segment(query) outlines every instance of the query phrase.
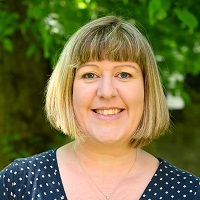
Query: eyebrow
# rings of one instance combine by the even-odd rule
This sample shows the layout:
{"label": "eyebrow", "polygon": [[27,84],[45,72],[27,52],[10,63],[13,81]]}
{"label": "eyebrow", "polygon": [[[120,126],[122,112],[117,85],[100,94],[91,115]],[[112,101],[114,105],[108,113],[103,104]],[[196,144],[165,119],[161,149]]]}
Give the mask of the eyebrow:
{"label": "eyebrow", "polygon": [[[114,69],[122,67],[128,67],[136,69],[138,71],[139,71],[138,67],[134,66],[136,65],[128,64],[121,64],[123,65],[118,65],[114,66]],[[77,67],[77,69],[79,69],[85,67],[94,67],[99,68],[99,66],[95,64],[83,64]],[[140,67],[139,64],[138,66]]]}

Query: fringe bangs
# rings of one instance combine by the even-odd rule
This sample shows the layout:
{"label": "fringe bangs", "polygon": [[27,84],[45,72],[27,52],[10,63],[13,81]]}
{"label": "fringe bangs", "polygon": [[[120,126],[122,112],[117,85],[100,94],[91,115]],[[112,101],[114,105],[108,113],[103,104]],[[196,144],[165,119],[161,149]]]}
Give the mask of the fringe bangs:
{"label": "fringe bangs", "polygon": [[99,61],[106,60],[123,62],[124,61],[132,61],[138,63],[139,65],[141,64],[140,60],[142,56],[140,55],[145,53],[141,52],[141,44],[138,44],[138,42],[133,35],[131,35],[119,25],[115,27],[109,27],[111,26],[104,27],[100,30],[90,33],[86,36],[82,42],[79,42],[78,46],[75,48],[78,50],[76,56],[76,63],[78,63],[78,65],[91,61]]}

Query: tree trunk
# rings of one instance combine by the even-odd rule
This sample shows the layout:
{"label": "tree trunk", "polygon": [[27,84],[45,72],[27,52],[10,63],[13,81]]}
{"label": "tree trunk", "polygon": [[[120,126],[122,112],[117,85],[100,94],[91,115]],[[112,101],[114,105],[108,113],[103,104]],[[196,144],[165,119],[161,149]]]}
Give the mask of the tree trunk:
{"label": "tree trunk", "polygon": [[[45,150],[52,139],[50,135],[52,131],[48,122],[46,121],[43,108],[44,106],[44,92],[48,76],[51,72],[51,68],[48,61],[41,57],[40,61],[36,61],[35,59],[26,57],[26,52],[30,42],[33,43],[34,39],[30,36],[30,40],[24,40],[24,39],[20,31],[16,31],[11,39],[15,49],[11,52],[6,52],[1,45],[0,48],[0,120],[0,143],[1,147],[0,151],[1,155],[0,160],[0,168],[8,164],[14,158],[20,156],[24,156],[36,153]],[[26,9],[22,1],[5,0],[5,2],[10,10],[20,13],[21,18],[25,17],[25,13]]]}

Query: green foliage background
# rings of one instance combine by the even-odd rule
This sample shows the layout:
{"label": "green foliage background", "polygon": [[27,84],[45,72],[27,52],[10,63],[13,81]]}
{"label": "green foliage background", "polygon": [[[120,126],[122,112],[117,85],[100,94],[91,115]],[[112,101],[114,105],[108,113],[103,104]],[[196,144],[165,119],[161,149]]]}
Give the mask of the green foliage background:
{"label": "green foliage background", "polygon": [[[184,99],[186,103],[184,110],[172,112],[172,121],[174,125],[171,128],[169,133],[146,148],[149,151],[157,156],[164,157],[178,166],[194,173],[200,176],[200,155],[198,154],[200,146],[200,125],[199,121],[200,115],[199,96],[200,58],[200,27],[199,23],[200,15],[200,0],[193,1],[154,0],[44,0],[23,0],[19,1],[5,0],[0,0],[0,7],[0,108],[1,115],[0,120],[0,134],[1,138],[0,163],[0,168],[4,167],[15,158],[27,156],[59,146],[71,140],[51,129],[49,124],[45,121],[45,117],[42,111],[43,103],[43,95],[46,82],[57,59],[64,45],[70,36],[81,26],[91,19],[107,15],[116,15],[121,16],[137,26],[148,39],[153,47],[161,73],[163,83],[167,91]],[[178,73],[184,78],[175,80],[173,84],[170,82],[172,75]],[[36,100],[32,92],[34,90],[34,95],[40,93]],[[22,83],[17,90],[16,87],[22,79]],[[32,81],[32,85],[24,87]]]}

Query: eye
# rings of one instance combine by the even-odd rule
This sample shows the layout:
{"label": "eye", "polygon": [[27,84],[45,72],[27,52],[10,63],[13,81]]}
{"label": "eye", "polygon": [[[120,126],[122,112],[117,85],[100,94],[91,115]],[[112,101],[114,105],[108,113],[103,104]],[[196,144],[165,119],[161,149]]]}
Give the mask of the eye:
{"label": "eye", "polygon": [[87,73],[83,75],[82,78],[87,79],[91,79],[98,78],[96,77],[98,76],[93,73]]}
{"label": "eye", "polygon": [[127,79],[132,77],[133,76],[129,73],[125,72],[122,72],[118,74],[118,77],[121,79]]}

